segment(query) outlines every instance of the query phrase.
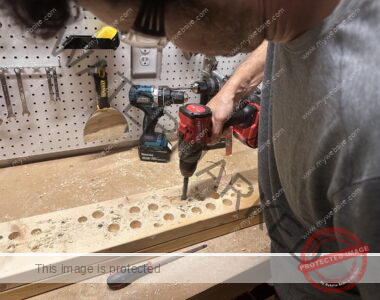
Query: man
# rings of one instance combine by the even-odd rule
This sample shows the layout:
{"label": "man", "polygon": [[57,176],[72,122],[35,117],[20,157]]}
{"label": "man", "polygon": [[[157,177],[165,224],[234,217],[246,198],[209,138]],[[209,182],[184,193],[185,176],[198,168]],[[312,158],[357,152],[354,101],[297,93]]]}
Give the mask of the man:
{"label": "man", "polygon": [[[165,1],[165,35],[180,47],[188,51],[219,55],[254,51],[266,38],[270,43],[266,62],[259,140],[259,182],[263,201],[270,199],[274,203],[265,210],[265,219],[272,241],[272,253],[300,253],[305,240],[305,234],[324,228],[336,227],[345,229],[353,233],[375,253],[380,252],[380,241],[378,237],[380,206],[379,198],[380,168],[380,119],[378,115],[380,108],[378,81],[380,77],[379,33],[380,2],[368,0],[237,0],[231,1],[209,0]],[[265,43],[260,51],[253,53],[223,89],[209,104],[213,111],[213,139],[221,134],[221,127],[242,95],[259,82],[264,58],[261,52]],[[278,294],[281,299],[358,299],[371,299],[380,297],[379,287],[360,284],[343,294],[326,294],[309,285],[275,285]],[[130,30],[140,9],[141,0],[121,1],[82,0],[78,2],[107,23],[112,23],[120,13],[132,7],[133,13],[119,25],[119,30],[126,32]],[[30,12],[22,11],[21,2],[50,2],[46,1],[22,1],[12,4],[12,11],[28,25],[37,18]],[[209,11],[182,35],[177,35],[179,28],[200,14],[206,7]],[[323,252],[328,253],[340,250],[345,245],[337,242],[331,242],[323,246]],[[55,20],[56,27],[68,18],[65,13]],[[280,219],[282,228],[277,227]]]}

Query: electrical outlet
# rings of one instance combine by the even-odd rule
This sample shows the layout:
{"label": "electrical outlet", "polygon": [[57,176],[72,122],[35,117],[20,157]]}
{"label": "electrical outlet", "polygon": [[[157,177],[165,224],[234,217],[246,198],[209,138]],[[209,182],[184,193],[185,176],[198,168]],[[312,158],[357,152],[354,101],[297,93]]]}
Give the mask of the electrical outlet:
{"label": "electrical outlet", "polygon": [[140,62],[141,66],[148,67],[150,64],[150,60],[148,56],[141,56],[140,58]]}
{"label": "electrical outlet", "polygon": [[151,48],[139,48],[131,47],[131,70],[132,78],[156,78],[158,74],[162,61],[161,57],[161,53],[157,49]]}
{"label": "electrical outlet", "polygon": [[140,48],[141,53],[144,55],[146,55],[150,53],[150,49],[148,48]]}

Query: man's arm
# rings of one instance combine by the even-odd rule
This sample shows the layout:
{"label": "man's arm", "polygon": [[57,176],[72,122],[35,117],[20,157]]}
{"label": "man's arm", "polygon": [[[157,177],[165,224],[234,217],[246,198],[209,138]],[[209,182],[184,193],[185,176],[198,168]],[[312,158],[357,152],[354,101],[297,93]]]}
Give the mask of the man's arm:
{"label": "man's arm", "polygon": [[226,83],[221,90],[208,104],[213,113],[213,126],[212,141],[216,142],[222,133],[223,126],[235,107],[243,97],[253,92],[263,79],[268,42],[264,41],[256,50],[252,52],[249,56],[237,69],[231,78]]}

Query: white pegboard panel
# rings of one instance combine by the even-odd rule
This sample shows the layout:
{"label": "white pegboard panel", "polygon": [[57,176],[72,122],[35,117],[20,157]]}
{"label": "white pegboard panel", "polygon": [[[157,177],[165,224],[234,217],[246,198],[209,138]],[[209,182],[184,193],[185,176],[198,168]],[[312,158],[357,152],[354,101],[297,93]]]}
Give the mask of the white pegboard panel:
{"label": "white pegboard panel", "polygon": [[[53,52],[58,36],[47,41],[36,38],[31,35],[25,38],[25,32],[15,25],[10,18],[0,11],[0,48],[1,52],[0,67],[6,68],[5,73],[13,110],[16,117],[7,121],[7,111],[3,91],[0,94],[0,118],[3,122],[0,126],[0,166],[7,166],[10,162],[18,159],[38,157],[42,159],[53,154],[74,154],[80,150],[87,149],[92,150],[110,141],[95,142],[88,144],[84,144],[82,135],[84,124],[95,109],[94,101],[97,97],[92,76],[86,73],[78,75],[82,70],[104,58],[108,64],[108,75],[110,90],[110,95],[123,83],[121,74],[130,80],[130,47],[122,43],[116,51],[106,50],[96,50],[92,53],[78,50],[72,55],[71,50],[66,50],[55,56]],[[145,79],[133,80],[134,84],[166,85],[171,87],[188,86],[195,80],[200,79],[203,66],[203,55],[198,55],[186,61],[180,50],[170,44],[163,49],[161,75],[159,79]],[[91,35],[104,25],[95,17],[87,12],[82,12],[79,20],[65,29],[64,37],[74,34],[81,35]],[[50,101],[48,84],[45,67],[57,66],[58,79],[61,102]],[[30,117],[22,115],[21,101],[14,71],[14,67],[22,67],[22,78],[28,106],[31,113]],[[231,75],[238,64],[244,59],[246,55],[239,55],[232,58],[218,58],[219,64],[218,71],[223,75]],[[125,110],[129,103],[128,94],[130,86],[127,82],[110,104],[121,111]],[[124,143],[138,140],[142,132],[139,126],[129,118],[130,131],[125,137]],[[169,116],[163,116],[159,123],[168,131],[174,132],[176,123]],[[134,120],[142,123],[143,113],[135,108],[131,108],[128,112]],[[179,105],[174,105],[165,109],[173,118],[177,118]],[[74,60],[85,52],[83,60],[69,68],[70,59]],[[189,92],[189,100],[196,103],[200,97]],[[60,50],[64,39],[56,50]]]}

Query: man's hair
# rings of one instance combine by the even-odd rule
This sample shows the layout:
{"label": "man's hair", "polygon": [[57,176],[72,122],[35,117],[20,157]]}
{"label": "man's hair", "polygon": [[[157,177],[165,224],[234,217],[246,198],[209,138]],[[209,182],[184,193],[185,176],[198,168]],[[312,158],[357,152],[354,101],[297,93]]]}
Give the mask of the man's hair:
{"label": "man's hair", "polygon": [[33,33],[46,39],[53,36],[72,18],[77,18],[79,14],[79,8],[75,5],[73,6],[72,0],[0,0],[1,8],[7,11],[14,19],[19,26],[25,28],[32,28],[36,23],[41,23]]}

